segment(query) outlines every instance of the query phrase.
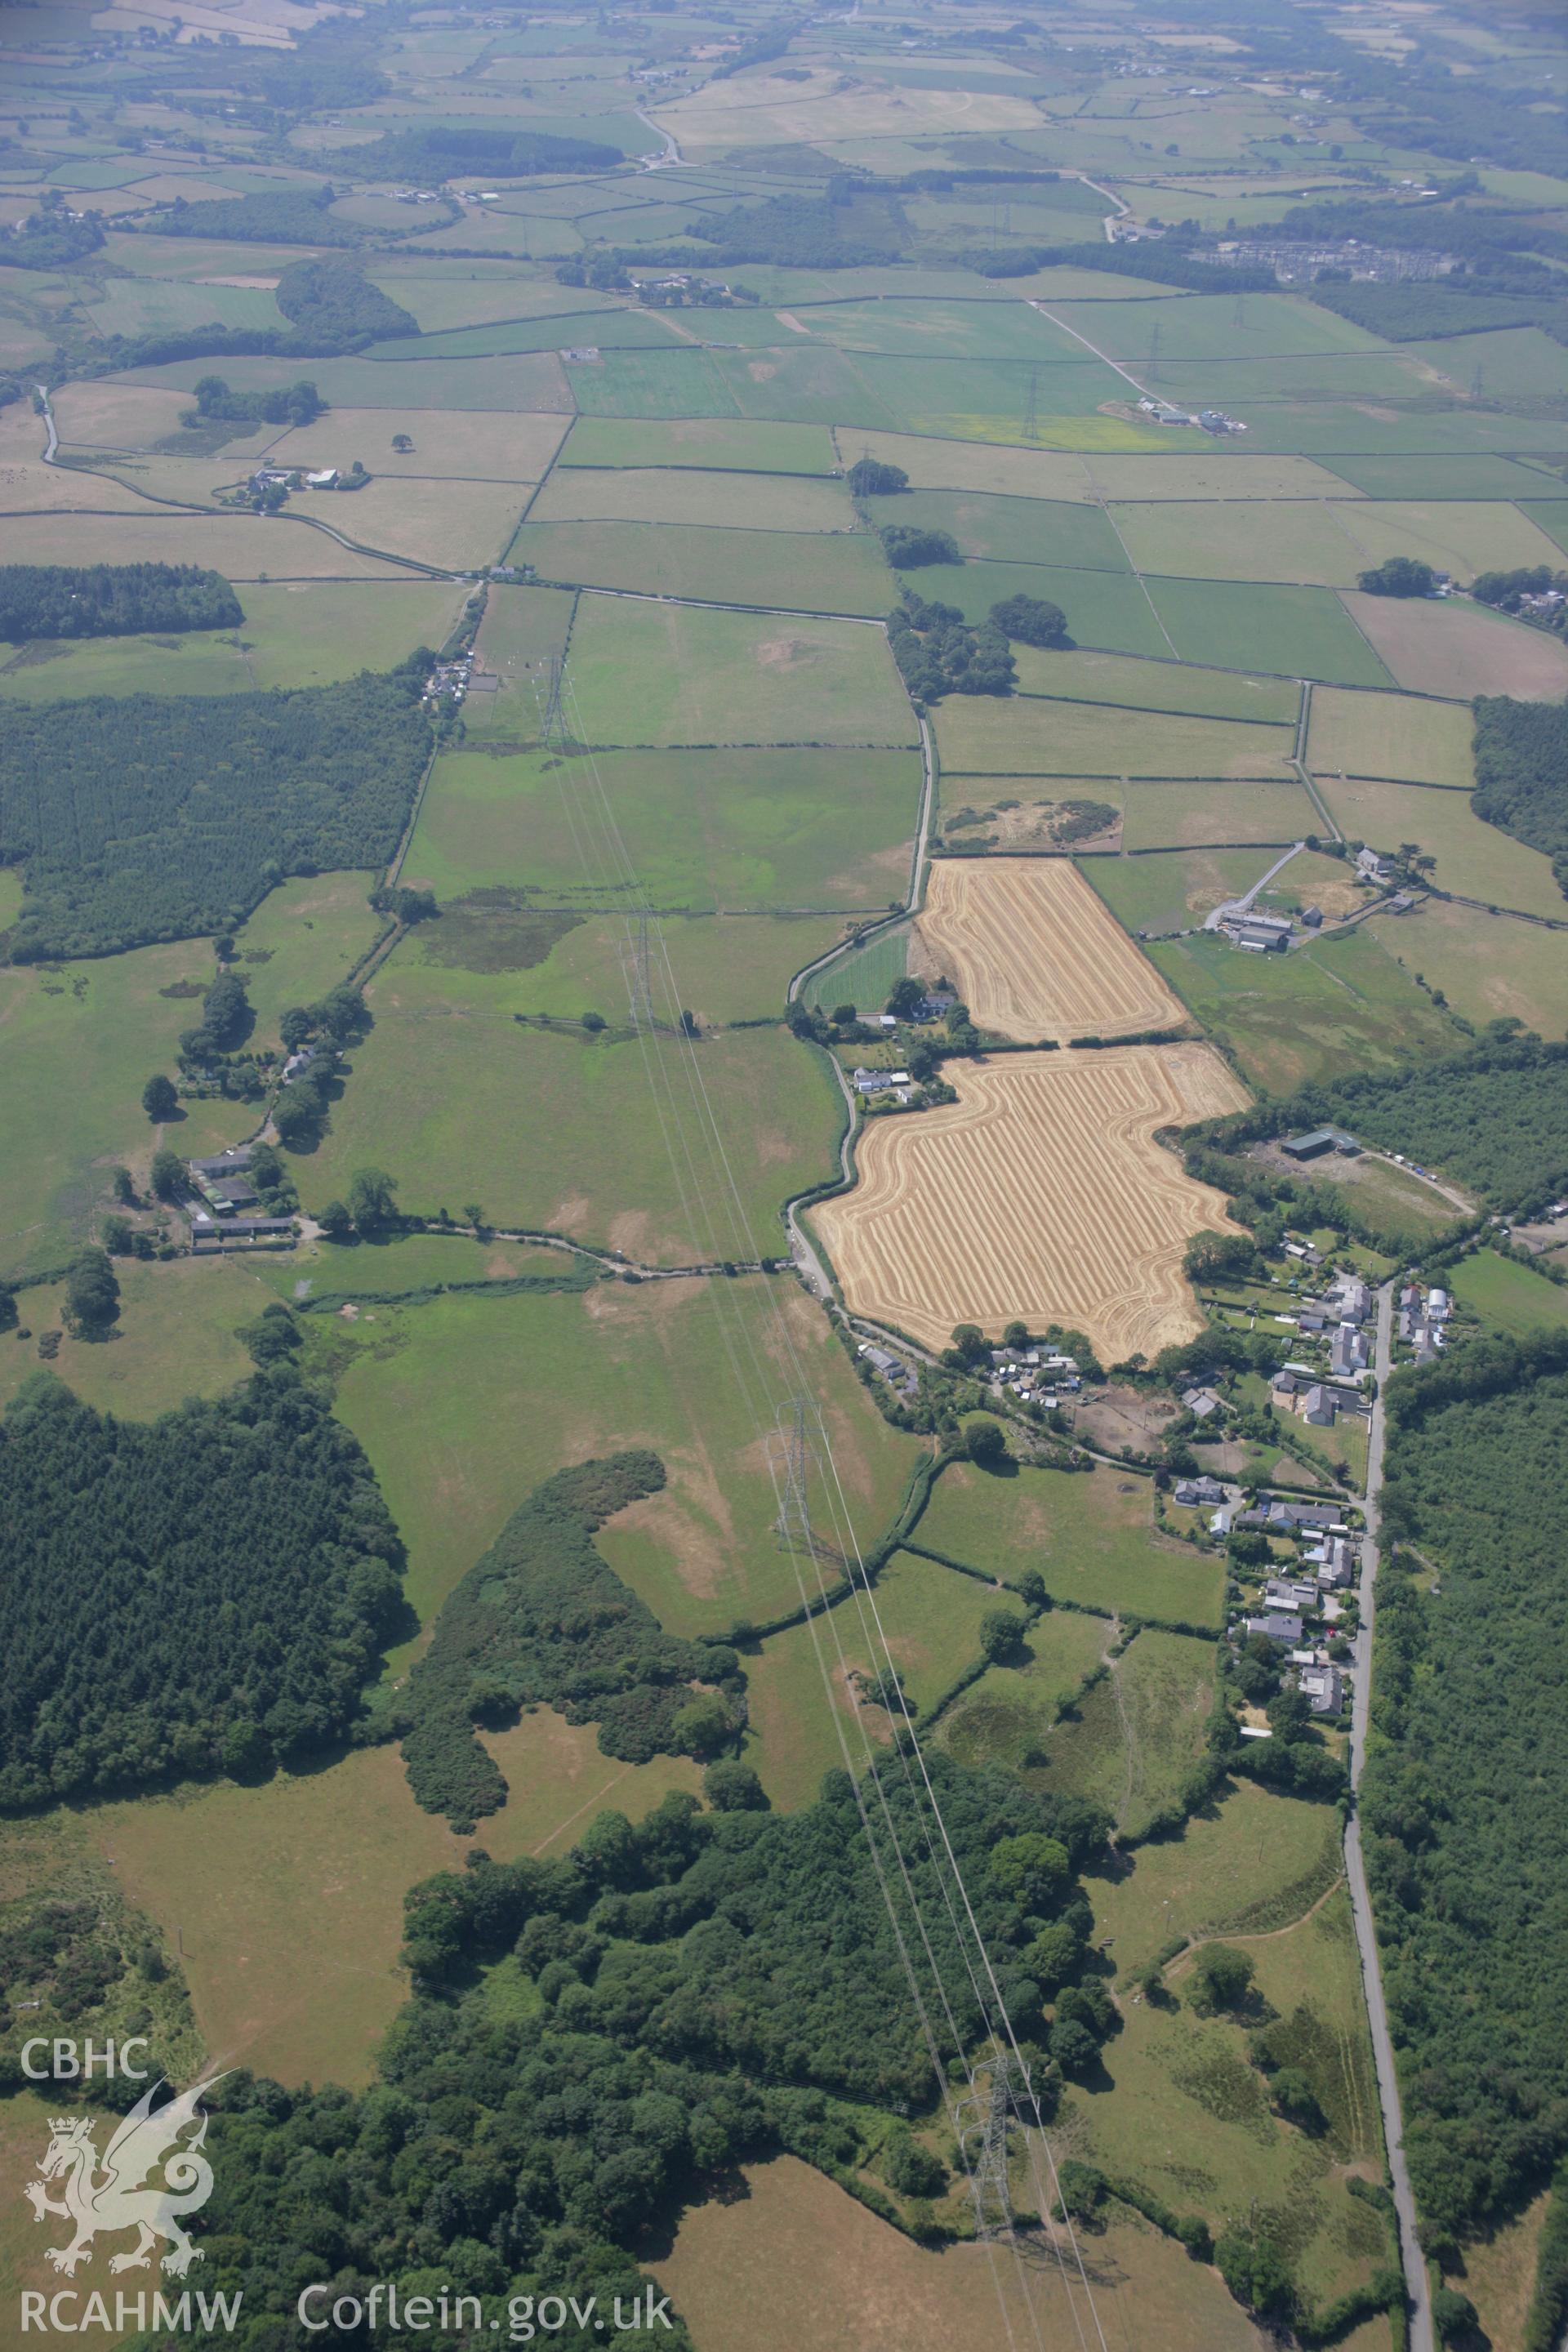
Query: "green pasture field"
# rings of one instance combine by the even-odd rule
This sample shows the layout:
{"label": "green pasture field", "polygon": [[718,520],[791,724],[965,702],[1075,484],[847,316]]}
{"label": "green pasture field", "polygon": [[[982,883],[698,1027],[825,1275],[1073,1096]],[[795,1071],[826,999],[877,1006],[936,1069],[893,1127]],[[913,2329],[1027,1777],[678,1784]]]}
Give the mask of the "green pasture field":
{"label": "green pasture field", "polygon": [[[610,915],[530,914],[481,891],[447,898],[440,927],[407,950],[453,992],[463,992],[463,974],[481,973],[488,982],[507,972],[506,1010],[527,1017],[577,1024],[587,1012],[601,1013],[618,1035],[629,1033],[628,950],[636,936],[633,918]],[[700,914],[668,917],[651,928],[650,955],[657,959],[655,990],[658,1017],[674,1019],[662,999],[668,992],[706,1027],[778,1017],[793,974],[833,945],[845,927],[841,915]]]}
{"label": "green pasture field", "polygon": [[1268,1790],[1244,1779],[1231,1785],[1216,1806],[1190,1819],[1182,1838],[1153,1843],[1139,1850],[1130,1873],[1090,1882],[1097,1927],[1120,1982],[1134,1979],[1180,1934],[1194,1940],[1266,1936],[1294,1925],[1336,1883],[1342,1870],[1338,1818],[1333,1809]]}
{"label": "green pasture field", "polygon": [[1013,695],[1005,698],[953,696],[943,701],[936,716],[936,736],[944,772],[1040,774],[1285,779],[1289,773],[1295,730],[1288,728]]}
{"label": "green pasture field", "polygon": [[893,583],[877,541],[868,535],[807,530],[712,529],[649,522],[542,522],[524,521],[507,551],[509,562],[532,565],[542,579],[721,604],[870,617],[886,612],[893,599]]}
{"label": "green pasture field", "polygon": [[1445,992],[1456,1010],[1479,1026],[1497,1017],[1514,1017],[1547,1038],[1568,1035],[1568,963],[1561,934],[1527,922],[1433,898],[1409,918],[1374,919],[1374,928],[1386,950],[1405,967]]}
{"label": "green pasture field", "polygon": [[1358,570],[1377,565],[1394,555],[1409,556],[1465,583],[1488,570],[1513,570],[1557,562],[1559,551],[1551,538],[1514,505],[1501,502],[1436,501],[1387,503],[1365,499],[1337,502],[1330,510],[1356,551]]}
{"label": "green pasture field", "polygon": [[390,257],[377,257],[364,274],[416,319],[424,335],[521,318],[567,317],[589,306],[584,289],[559,285],[550,278],[535,278],[518,268],[473,262],[439,264],[413,257],[403,263]]}
{"label": "green pasture field", "polygon": [[278,1023],[289,1006],[313,1003],[343,981],[384,929],[384,919],[369,907],[368,894],[383,877],[379,872],[342,871],[287,880],[268,894],[237,933],[235,969],[243,979],[256,1015],[255,1041],[265,1045],[278,1046]]}
{"label": "green pasture field", "polygon": [[1072,570],[1038,565],[970,562],[960,567],[929,567],[899,575],[900,582],[919,594],[959,607],[971,623],[984,622],[994,604],[1021,593],[1055,603],[1066,614],[1069,642],[1137,656],[1166,657],[1173,653],[1141,583],[1129,571]]}
{"label": "green pasture field", "polygon": [[1472,714],[1464,707],[1402,695],[1356,693],[1319,687],[1312,697],[1306,763],[1315,772],[1391,779],[1468,791],[1474,782]]}
{"label": "green pasture field", "polygon": [[1406,345],[1408,352],[1464,390],[1470,391],[1479,370],[1484,392],[1495,401],[1568,393],[1568,352],[1540,328],[1529,326]]}
{"label": "green pasture field", "polygon": [[389,1232],[336,1243],[321,1238],[303,1241],[289,1255],[255,1260],[256,1270],[276,1296],[288,1303],[340,1292],[374,1304],[374,1295],[468,1282],[496,1281],[521,1276],[570,1276],[584,1263],[570,1251],[433,1229],[423,1233]]}
{"label": "green pasture field", "polygon": [[1369,499],[1405,500],[1503,500],[1568,496],[1568,486],[1510,457],[1479,454],[1446,457],[1383,455],[1337,457],[1331,471]]}
{"label": "green pasture field", "polygon": [[721,908],[858,908],[879,912],[907,889],[910,855],[921,789],[921,765],[913,752],[795,750],[605,752],[566,762],[533,752],[494,757],[468,748],[443,756],[428,790],[405,866],[407,876],[434,887],[443,903],[453,891],[521,884],[549,905],[605,906],[626,891],[620,857],[611,860],[601,835],[606,809],[620,833],[625,856],[656,908],[697,912]]}
{"label": "green pasture field", "polygon": [[[382,361],[359,356],[312,360],[308,363],[310,379],[331,407],[572,413],[574,403],[567,373],[552,352],[490,358]],[[234,356],[224,359],[226,378],[237,391],[283,387],[298,380],[303,363],[297,359]],[[215,372],[211,359],[172,362],[160,367],[132,371],[120,380],[128,383],[172,387],[189,394],[201,374]],[[579,377],[589,371],[574,369],[570,374]]]}
{"label": "green pasture field", "polygon": [[974,496],[1093,504],[1094,493],[1085,459],[1068,451],[1041,447],[1011,447],[900,434],[845,430],[838,442],[846,466],[865,455],[900,467],[910,477],[911,497],[932,491],[963,492]]}
{"label": "green pasture field", "polygon": [[1350,2163],[1377,2165],[1380,2156],[1376,2093],[1348,1904],[1337,1889],[1320,1911],[1274,1941],[1243,1946],[1258,1954],[1288,2042],[1331,2119],[1328,2133],[1314,2139],[1270,2114],[1266,2079],[1251,2062],[1245,2025],[1230,2017],[1199,2020],[1184,1996],[1190,1979],[1180,1962],[1166,1975],[1170,1999],[1157,2007],[1137,1997],[1126,2002],[1124,2030],[1105,2053],[1112,2088],[1074,2100],[1095,2159],[1114,2175],[1136,2179],[1179,2210],[1198,2210],[1217,2231],[1238,2209],[1249,2211],[1269,2229],[1313,2302],[1326,2303],[1369,2280],[1388,2257],[1388,2228],[1374,2210],[1347,2194],[1343,2168]]}
{"label": "green pasture field", "polygon": [[1037,1569],[1054,1598],[1108,1614],[1125,1611],[1156,1620],[1219,1624],[1223,1564],[1159,1536],[1153,1527],[1151,1482],[1101,1469],[1087,1475],[1024,1466],[1002,1476],[962,1465],[945,1472],[912,1536],[915,1543],[1006,1580]]}
{"label": "green pasture field", "polygon": [[[829,1175],[843,1110],[824,1066],[781,1029],[708,1035],[691,1053],[667,1038],[650,1069],[641,1044],[527,1026],[510,1018],[520,987],[515,974],[486,975],[412,961],[405,951],[384,965],[368,991],[376,1026],[353,1055],[353,1069],[321,1144],[294,1164],[302,1201],[313,1211],[345,1194],[356,1168],[385,1168],[401,1182],[403,1206],[426,1213],[478,1200],[496,1224],[552,1231],[656,1263],[684,1263],[721,1255],[771,1255],[784,1246],[778,1203]],[[734,1211],[714,1143],[700,1121],[696,1072],[707,1090],[742,1200]]]}
{"label": "green pasture field", "polygon": [[[0,1336],[0,1409],[6,1407],[24,1382],[47,1368],[97,1410],[138,1422],[177,1408],[187,1397],[220,1395],[248,1377],[254,1366],[235,1332],[261,1311],[274,1295],[266,1275],[291,1259],[236,1255],[215,1258],[181,1257],[163,1264],[129,1259],[116,1262],[121,1308],[110,1337],[102,1340],[78,1339],[63,1329],[63,1282],[31,1286],[16,1294],[17,1329]],[[45,1333],[61,1334],[54,1355],[41,1358],[37,1343]]]}
{"label": "green pasture field", "polygon": [[[1294,396],[1288,392],[1246,409],[1249,453],[1308,455],[1333,467],[1341,457],[1438,456],[1452,453],[1468,457],[1482,453],[1556,455],[1568,448],[1568,425],[1536,415],[1528,419],[1463,404],[1448,407],[1422,407],[1394,394],[1370,402],[1347,387],[1342,400]],[[1205,396],[1220,397],[1216,388],[1205,384]],[[1165,388],[1173,399],[1184,396],[1173,386]]]}
{"label": "green pasture field", "polygon": [[[1128,560],[1106,515],[1089,504],[950,491],[923,490],[873,499],[867,502],[872,520],[879,526],[906,524],[950,532],[966,557],[1020,563],[1092,568],[1114,572],[1128,570]],[[928,567],[935,582],[946,567]]]}
{"label": "green pasture field", "polygon": [[1327,499],[1343,500],[1352,495],[1346,483],[1311,460],[1301,457],[1246,455],[1234,438],[1211,441],[1205,436],[1200,452],[1192,449],[1190,439],[1164,430],[1163,445],[1168,454],[1156,457],[1095,457],[1084,462],[1100,498],[1120,503],[1219,500],[1230,503],[1269,503]]}
{"label": "green pasture field", "polygon": [[[311,425],[268,435],[268,459],[278,465],[342,465],[359,455],[380,484],[448,478],[527,485],[544,476],[570,423],[563,415],[502,413],[332,407]],[[392,446],[395,436],[405,434],[415,443],[412,451],[401,454]],[[226,448],[219,462],[237,472],[240,469]],[[346,515],[364,492],[339,501]],[[336,517],[337,506],[320,509]]]}
{"label": "green pasture field", "polygon": [[194,514],[139,506],[121,512],[38,512],[9,520],[6,554],[14,562],[73,564],[147,562],[197,563],[218,571],[241,588],[259,578],[356,581],[390,580],[406,576],[374,556],[344,548],[323,534],[284,518],[269,519],[241,512]]}
{"label": "green pasture field", "polygon": [[[1386,1233],[1405,1234],[1412,1245],[1430,1244],[1436,1228],[1447,1228],[1457,1221],[1453,1205],[1429,1184],[1384,1160],[1365,1154],[1352,1164],[1334,1164],[1331,1181],[1350,1187],[1350,1196],[1373,1225]],[[1354,1434],[1351,1424],[1340,1423],[1334,1444],[1342,1434]]]}
{"label": "green pasture field", "polygon": [[[0,1275],[59,1265],[88,1237],[93,1215],[109,1203],[108,1167],[122,1161],[142,1179],[160,1138],[140,1108],[141,1089],[154,1070],[174,1070],[177,1037],[195,1019],[185,984],[209,986],[215,970],[209,941],[193,941],[147,948],[121,956],[57,966],[0,968],[0,1088],[8,1106],[6,1150],[0,1158]],[[192,1101],[168,1132],[169,1142],[184,1153],[216,1152],[252,1131],[255,1109],[239,1103]]]}
{"label": "green pasture field", "polygon": [[848,352],[917,360],[939,357],[980,362],[1008,358],[1047,363],[1075,362],[1086,356],[1081,344],[1026,302],[999,303],[882,299],[865,303],[832,303],[806,311],[801,321],[813,334]]}
{"label": "green pasture field", "polygon": [[1538,503],[1525,509],[1531,519],[1559,550],[1568,552],[1568,509],[1561,504]]}
{"label": "green pasture field", "polygon": [[1146,1628],[1110,1667],[1109,1676],[1088,1694],[1071,1718],[1046,1736],[1043,1743],[1048,1761],[1041,1778],[1047,1790],[1083,1798],[1106,1809],[1121,1835],[1141,1835],[1161,1807],[1175,1799],[1184,1778],[1204,1753],[1204,1732],[1215,1701],[1216,1655],[1214,1643]]}
{"label": "green pasture field", "polygon": [[1489,1330],[1519,1335],[1545,1327],[1568,1325],[1568,1286],[1561,1286],[1531,1268],[1499,1255],[1494,1250],[1481,1250],[1453,1267],[1449,1286],[1461,1305],[1479,1318]]}
{"label": "green pasture field", "polygon": [[502,319],[421,336],[416,344],[408,338],[390,338],[369,346],[367,357],[388,362],[415,363],[560,351],[569,347],[667,350],[678,341],[656,312],[618,307],[539,317]]}
{"label": "green pasture field", "polygon": [[559,460],[561,467],[664,467],[799,476],[829,475],[837,463],[830,436],[824,426],[759,423],[723,417],[615,422],[602,416],[584,415],[574,425]]}
{"label": "green pasture field", "polygon": [[238,631],[202,631],[182,635],[48,641],[11,652],[0,668],[0,695],[33,702],[134,693],[195,695],[333,683],[366,669],[391,669],[422,643],[438,648],[458,619],[465,591],[458,584],[388,580],[245,584],[240,597],[246,618]]}
{"label": "green pasture field", "polygon": [[528,525],[604,520],[667,526],[707,526],[755,533],[850,533],[858,529],[854,508],[843,483],[786,476],[667,468],[578,469],[557,469],[529,508]]}
{"label": "green pasture field", "polygon": [[999,438],[1026,444],[1030,437],[1023,427],[1032,386],[1044,446],[1051,446],[1047,426],[1052,419],[1079,420],[1089,429],[1062,446],[1100,446],[1100,427],[1115,421],[1097,415],[1101,403],[1116,399],[1128,389],[1122,377],[1088,355],[1035,365],[1026,360],[1000,358],[967,362],[846,353],[844,362],[869,394],[857,408],[841,408],[836,421],[848,425],[886,423],[898,431],[941,434],[963,439]]}
{"label": "green pasture field", "polygon": [[537,738],[544,708],[540,690],[547,682],[549,662],[564,656],[578,600],[577,592],[491,583],[476,643],[476,670],[500,681],[489,691],[469,691],[463,711],[465,740],[531,741]]}
{"label": "green pasture field", "polygon": [[410,1553],[405,1591],[425,1624],[533,1486],[563,1465],[633,1445],[650,1445],[666,1464],[666,1490],[617,1517],[597,1538],[607,1559],[673,1631],[722,1633],[742,1614],[762,1622],[796,1605],[795,1567],[772,1538],[777,1507],[764,1442],[773,1424],[773,1405],[736,1377],[732,1349],[749,1365],[752,1346],[773,1349],[773,1307],[782,1308],[830,1433],[858,1541],[868,1548],[893,1521],[916,1454],[912,1441],[890,1430],[869,1405],[829,1328],[787,1282],[762,1277],[599,1285],[584,1294],[445,1297],[416,1306],[367,1310],[354,1325],[311,1318],[312,1341],[336,1370],[336,1411],[365,1448]]}
{"label": "green pasture field", "polygon": [[1253,677],[1185,667],[1169,660],[1155,663],[1092,651],[1058,652],[1014,645],[1018,693],[1219,719],[1249,720],[1294,728],[1299,715],[1300,690],[1278,678]]}
{"label": "green pasture field", "polygon": [[914,743],[918,730],[881,629],[814,617],[783,618],[586,595],[578,605],[567,672],[569,724],[582,739],[596,743],[661,744],[785,743],[900,745]]}
{"label": "green pasture field", "polygon": [[1247,842],[1284,845],[1304,838],[1315,827],[1316,813],[1304,789],[1294,780],[1239,782],[1131,782],[1126,787],[1122,844],[1128,853]]}
{"label": "green pasture field", "polygon": [[[1361,502],[1258,501],[1211,502],[1170,501],[1119,505],[1110,511],[1133,563],[1142,572],[1217,582],[1263,581],[1351,587],[1366,562],[1347,534],[1363,509]],[[1341,508],[1354,505],[1354,515],[1341,528]]]}
{"label": "green pasture field", "polygon": [[[912,1710],[918,1713],[931,1707],[963,1668],[982,1655],[980,1628],[983,1618],[997,1605],[998,1594],[985,1585],[912,1553],[899,1551],[876,1580],[877,1614]],[[882,1667],[876,1622],[868,1612],[864,1623],[852,1601],[838,1612],[837,1633],[852,1668],[874,1675]]]}
{"label": "green pasture field", "polygon": [[1381,355],[1387,348],[1375,336],[1300,297],[1249,291],[1244,294],[1182,295],[1105,311],[1098,305],[1069,303],[1051,306],[1057,316],[1117,362],[1147,364],[1157,347],[1157,373],[1167,362],[1216,363],[1240,361],[1303,360],[1325,353],[1361,352]]}
{"label": "green pasture field", "polygon": [[236,329],[284,331],[287,324],[270,290],[151,278],[110,279],[97,299],[84,307],[100,335],[134,337],[157,333],[178,333],[196,326],[215,322]]}
{"label": "green pasture field", "polygon": [[1287,956],[1246,954],[1213,933],[1155,943],[1150,956],[1208,1034],[1235,1052],[1249,1081],[1259,1089],[1284,1097],[1310,1080],[1340,1076],[1349,1068],[1388,1069],[1456,1050],[1457,1031],[1398,966],[1376,937],[1361,929],[1339,938],[1321,940]]}
{"label": "green pasture field", "polygon": [[1483,902],[1563,920],[1568,910],[1547,856],[1476,815],[1468,793],[1436,788],[1364,780],[1320,777],[1318,790],[1345,834],[1389,850],[1412,841],[1437,860],[1434,878],[1438,887]]}
{"label": "green pasture field", "polygon": [[1080,869],[1122,925],[1133,934],[1174,932],[1199,924],[1215,907],[1244,892],[1271,860],[1254,850],[1192,850],[1140,856],[1085,857],[1078,861]]}
{"label": "green pasture field", "polygon": [[1056,1716],[1076,1696],[1084,1679],[1103,1659],[1110,1631],[1103,1619],[1079,1611],[1049,1610],[1036,1620],[1016,1655],[1005,1664],[993,1664],[942,1720],[941,1744],[963,1764],[972,1769],[1000,1762],[1035,1789],[1042,1788]]}
{"label": "green pasture field", "polygon": [[1320,588],[1162,578],[1146,583],[1156,609],[1179,658],[1201,664],[1311,677],[1333,684],[1389,687],[1389,674],[1331,591]]}
{"label": "green pasture field", "polygon": [[907,927],[886,932],[867,946],[852,951],[805,986],[805,1001],[830,1012],[840,1003],[852,1003],[861,1013],[868,1014],[881,1011],[897,981],[907,975],[910,934]]}
{"label": "green pasture field", "polygon": [[826,1772],[847,1768],[858,1776],[889,1741],[893,1719],[878,1705],[860,1702],[842,1674],[837,1643],[844,1643],[847,1657],[858,1627],[852,1609],[839,1608],[827,1622],[819,1619],[771,1636],[745,1660],[749,1724],[743,1752],[776,1808],[793,1810],[815,1801]]}
{"label": "green pasture field", "polygon": [[1277,403],[1306,403],[1342,406],[1414,397],[1435,389],[1430,375],[1412,346],[1373,345],[1363,352],[1321,351],[1297,357],[1208,362],[1163,360],[1145,372],[1151,391],[1192,410],[1202,404],[1216,404],[1250,424],[1254,407],[1265,409]]}
{"label": "green pasture field", "polygon": [[658,419],[734,418],[742,413],[711,354],[702,349],[683,347],[666,351],[607,351],[600,362],[572,365],[563,372],[578,413],[587,417]]}

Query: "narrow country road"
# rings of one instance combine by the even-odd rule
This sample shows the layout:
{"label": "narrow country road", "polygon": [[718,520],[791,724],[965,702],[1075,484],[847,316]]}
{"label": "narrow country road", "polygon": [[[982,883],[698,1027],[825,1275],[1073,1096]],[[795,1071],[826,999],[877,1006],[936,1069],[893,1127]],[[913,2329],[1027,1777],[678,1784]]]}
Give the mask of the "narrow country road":
{"label": "narrow country road", "polygon": [[[1346,1871],[1369,2018],[1403,2265],[1413,2307],[1409,2340],[1410,2352],[1436,2352],[1429,2275],[1418,2242],[1416,2209],[1403,2147],[1402,2111],[1357,1812],[1352,1809],[1344,1837]],[[1394,1286],[1391,1281],[1378,1291],[1374,1365],[1379,1394],[1372,1414],[1365,1497],[1366,1540],[1360,1593],[1361,1623],[1355,1644],[1351,1744],[1352,1792],[1359,1786],[1365,1758],[1369,1722],[1379,1524],[1378,1497],[1382,1484],[1385,1433],[1384,1400],[1391,1369]]]}

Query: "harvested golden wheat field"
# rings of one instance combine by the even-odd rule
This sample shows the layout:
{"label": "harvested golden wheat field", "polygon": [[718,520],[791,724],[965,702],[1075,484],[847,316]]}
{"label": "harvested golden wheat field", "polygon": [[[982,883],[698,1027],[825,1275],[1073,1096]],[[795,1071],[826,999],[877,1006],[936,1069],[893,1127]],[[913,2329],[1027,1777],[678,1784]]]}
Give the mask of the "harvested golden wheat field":
{"label": "harvested golden wheat field", "polygon": [[927,901],[916,927],[930,959],[953,980],[977,1026],[1024,1041],[1117,1035],[1179,1025],[1185,1011],[1072,863],[1064,858],[986,858],[935,860],[931,868]]}
{"label": "harvested golden wheat field", "polygon": [[1209,1046],[1198,1043],[1007,1056],[987,1063],[946,1065],[959,1101],[869,1122],[858,1141],[857,1189],[813,1212],[852,1311],[887,1320],[931,1347],[946,1346],[956,1324],[969,1322],[995,1336],[1016,1317],[1037,1329],[1054,1322],[1085,1332],[1106,1363],[1193,1338],[1202,1325],[1181,1267],[1185,1243],[1200,1229],[1231,1230],[1221,1194],[1189,1179],[1176,1156],[1154,1143],[1155,1132],[1244,1108],[1245,1092]]}

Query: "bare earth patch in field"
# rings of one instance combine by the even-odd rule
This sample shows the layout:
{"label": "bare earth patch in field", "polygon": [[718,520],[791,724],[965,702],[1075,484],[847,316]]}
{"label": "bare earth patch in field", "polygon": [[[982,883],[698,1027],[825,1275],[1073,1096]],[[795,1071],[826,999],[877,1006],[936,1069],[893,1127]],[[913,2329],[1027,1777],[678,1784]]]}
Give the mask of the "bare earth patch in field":
{"label": "bare earth patch in field", "polygon": [[1116,1035],[1179,1024],[1185,1017],[1181,1004],[1070,861],[989,858],[934,863],[918,931],[931,958],[952,977],[977,1025],[1024,1041]]}
{"label": "bare earth patch in field", "polygon": [[1465,701],[1479,694],[1509,695],[1524,699],[1552,699],[1568,691],[1568,650],[1551,636],[1473,605],[1416,599],[1405,600],[1344,591],[1342,601],[1402,688]]}
{"label": "bare earth patch in field", "polygon": [[1191,1339],[1202,1326],[1180,1264],[1186,1242],[1200,1228],[1228,1229],[1221,1195],[1189,1180],[1175,1158],[1153,1142],[1156,1131],[1243,1108],[1245,1094],[1215,1055],[1196,1044],[1061,1055],[1012,1055],[988,1064],[947,1066],[959,1102],[871,1123],[859,1140],[858,1188],[814,1212],[852,1311],[886,1318],[932,1347],[945,1346],[955,1325],[969,1321],[995,1335],[1016,1317],[1038,1328],[1054,1322],[1086,1332],[1105,1361]]}

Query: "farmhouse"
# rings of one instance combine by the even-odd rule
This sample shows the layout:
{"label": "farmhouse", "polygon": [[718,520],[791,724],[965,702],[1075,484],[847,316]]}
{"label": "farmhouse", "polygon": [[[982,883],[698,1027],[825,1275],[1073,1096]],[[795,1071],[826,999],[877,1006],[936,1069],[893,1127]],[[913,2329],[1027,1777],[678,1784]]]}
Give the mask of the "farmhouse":
{"label": "farmhouse", "polygon": [[1215,1506],[1225,1502],[1226,1489],[1221,1482],[1206,1474],[1196,1478],[1180,1482],[1173,1490],[1173,1499],[1179,1504],[1190,1507]]}
{"label": "farmhouse", "polygon": [[1334,1666],[1313,1664],[1300,1667],[1297,1677],[1298,1686],[1310,1702],[1313,1714],[1336,1716],[1342,1710],[1343,1693],[1343,1679]]}

